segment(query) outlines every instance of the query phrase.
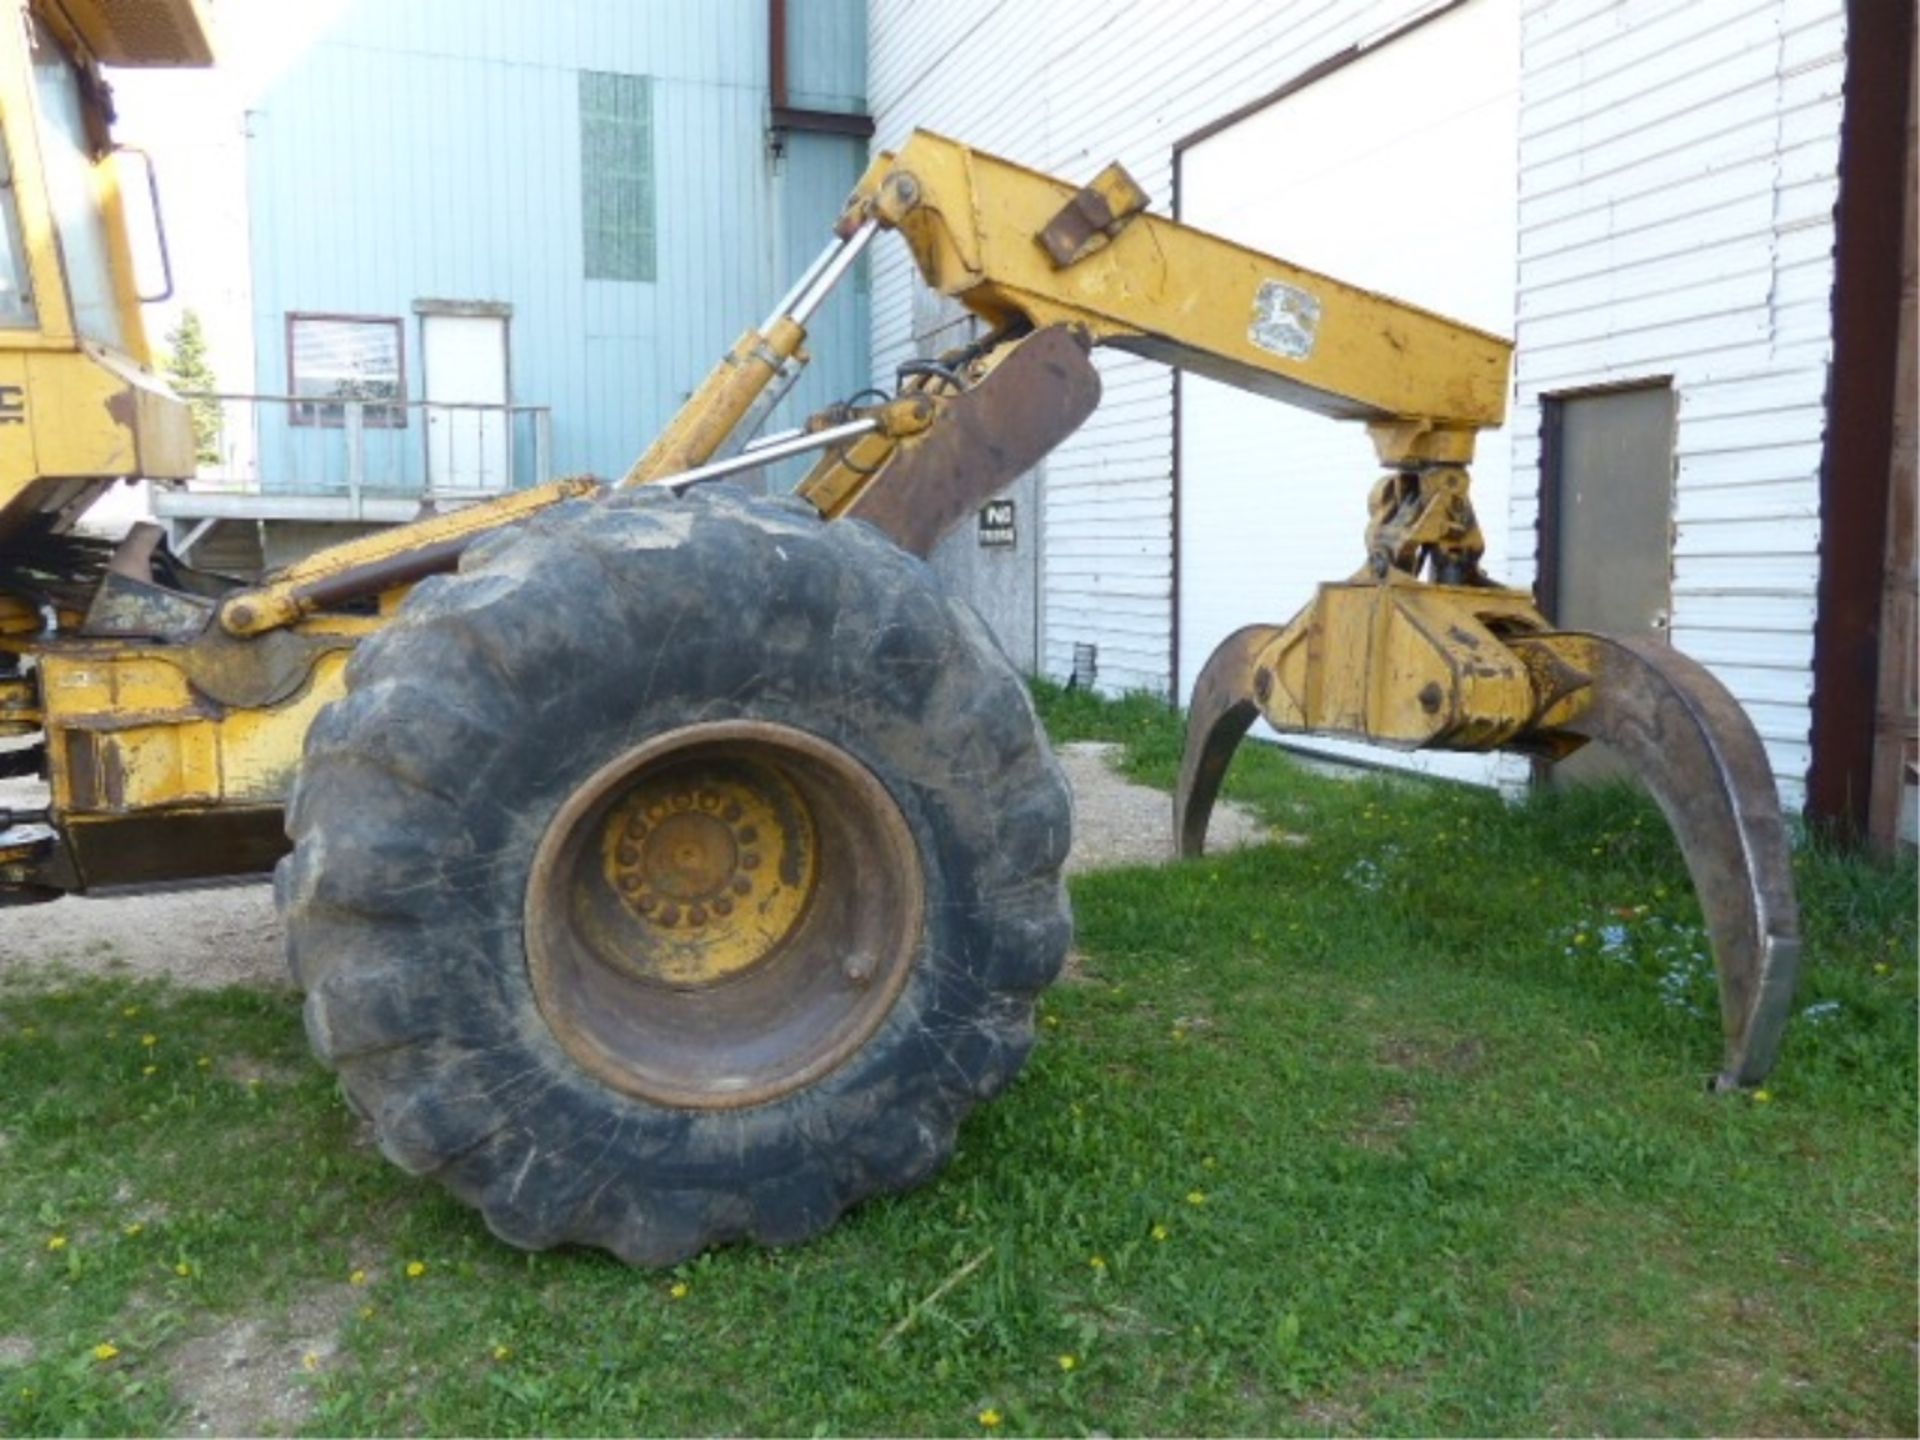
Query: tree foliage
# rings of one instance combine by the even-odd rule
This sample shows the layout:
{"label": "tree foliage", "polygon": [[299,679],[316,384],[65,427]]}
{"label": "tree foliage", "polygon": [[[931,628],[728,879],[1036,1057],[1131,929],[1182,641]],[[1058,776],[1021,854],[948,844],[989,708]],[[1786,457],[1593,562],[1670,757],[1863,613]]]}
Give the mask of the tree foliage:
{"label": "tree foliage", "polygon": [[165,373],[176,389],[187,394],[196,446],[196,460],[203,465],[219,460],[219,439],[222,426],[222,407],[214,393],[218,388],[217,378],[208,359],[208,347],[201,320],[196,311],[190,308],[183,311],[178,325],[166,336],[169,352],[164,365]]}

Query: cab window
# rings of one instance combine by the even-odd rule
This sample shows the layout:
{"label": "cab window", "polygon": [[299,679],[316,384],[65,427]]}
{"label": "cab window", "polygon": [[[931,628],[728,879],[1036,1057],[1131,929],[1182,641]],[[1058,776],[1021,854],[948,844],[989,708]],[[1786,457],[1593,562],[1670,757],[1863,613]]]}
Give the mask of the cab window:
{"label": "cab window", "polygon": [[63,258],[75,329],[82,337],[116,349],[125,349],[105,220],[99,209],[93,153],[78,70],[37,20],[31,27],[33,67],[41,121],[40,133],[49,203]]}
{"label": "cab window", "polygon": [[31,291],[30,274],[25,259],[10,161],[4,143],[0,143],[0,328],[33,328],[37,322]]}

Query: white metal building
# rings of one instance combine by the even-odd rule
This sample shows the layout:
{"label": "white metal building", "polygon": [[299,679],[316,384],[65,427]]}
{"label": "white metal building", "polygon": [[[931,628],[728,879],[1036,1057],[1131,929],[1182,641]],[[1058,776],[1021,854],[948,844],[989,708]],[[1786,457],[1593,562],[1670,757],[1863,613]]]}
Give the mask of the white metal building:
{"label": "white metal building", "polygon": [[[1844,0],[1055,0],[870,0],[870,102],[883,148],[922,125],[1072,179],[1120,159],[1153,197],[1156,210],[1518,339],[1510,423],[1484,439],[1473,475],[1492,573],[1520,586],[1536,583],[1563,623],[1663,627],[1742,699],[1763,735],[1788,807],[1800,807],[1807,777],[1845,48]],[[1287,618],[1317,583],[1357,569],[1373,460],[1364,433],[1118,354],[1102,354],[1103,407],[1043,468],[1032,654],[1041,672],[1064,678],[1079,646],[1096,646],[1099,687],[1185,693],[1213,645],[1239,623]],[[886,246],[873,263],[875,373],[888,375],[942,317],[920,304],[902,247]],[[1491,779],[1491,761],[1440,756],[1443,772]]]}

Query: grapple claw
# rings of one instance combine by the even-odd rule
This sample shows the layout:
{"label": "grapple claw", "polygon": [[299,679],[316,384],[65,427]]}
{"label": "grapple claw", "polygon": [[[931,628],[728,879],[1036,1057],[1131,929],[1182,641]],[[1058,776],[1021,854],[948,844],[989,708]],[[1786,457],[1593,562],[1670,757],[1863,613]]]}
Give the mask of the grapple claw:
{"label": "grapple claw", "polygon": [[1233,633],[1215,649],[1198,676],[1191,699],[1185,748],[1174,804],[1174,828],[1180,856],[1191,858],[1203,852],[1209,818],[1231,758],[1259,712],[1259,656],[1282,632],[1280,627],[1255,623]]}
{"label": "grapple claw", "polygon": [[1706,920],[1718,973],[1725,1046],[1723,1069],[1713,1082],[1716,1090],[1758,1085],[1773,1067],[1793,998],[1801,942],[1788,839],[1771,770],[1759,738],[1741,705],[1706,669],[1667,645],[1652,639],[1578,635],[1592,688],[1589,702],[1577,718],[1556,728],[1612,745],[1630,762],[1659,805],[1677,838]]}

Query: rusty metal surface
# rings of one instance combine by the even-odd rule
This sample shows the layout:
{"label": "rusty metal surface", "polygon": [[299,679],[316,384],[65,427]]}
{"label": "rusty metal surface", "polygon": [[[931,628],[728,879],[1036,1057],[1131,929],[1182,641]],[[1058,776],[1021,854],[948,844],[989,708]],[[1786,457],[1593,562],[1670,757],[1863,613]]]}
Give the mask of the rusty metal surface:
{"label": "rusty metal surface", "polygon": [[[1562,633],[1579,644],[1592,682],[1591,700],[1582,714],[1559,728],[1615,747],[1650,790],[1675,834],[1706,918],[1719,979],[1726,1054],[1716,1088],[1759,1085],[1775,1062],[1795,988],[1801,944],[1788,838],[1766,752],[1744,709],[1706,669],[1659,640]],[[1516,649],[1553,648],[1556,635],[1517,640]]]}
{"label": "rusty metal surface", "polygon": [[1145,210],[1150,202],[1147,193],[1117,161],[1108,165],[1092,182],[1080,189],[1036,236],[1056,268],[1066,268],[1107,245],[1133,216]]}
{"label": "rusty metal surface", "polygon": [[1174,803],[1174,825],[1178,854],[1191,858],[1203,853],[1208,821],[1232,756],[1258,714],[1262,675],[1269,692],[1273,683],[1270,673],[1259,670],[1258,657],[1282,635],[1283,627],[1256,623],[1236,631],[1217,647],[1198,676],[1190,703],[1187,736]]}
{"label": "rusty metal surface", "polygon": [[918,847],[903,815],[879,779],[846,752],[798,729],[769,722],[737,720],[690,725],[658,735],[607,763],[572,794],[551,821],[535,855],[527,889],[525,934],[528,969],[538,1007],[558,1042],[583,1069],[617,1090],[682,1109],[728,1109],[762,1103],[816,1081],[852,1057],[885,1021],[906,986],[922,941],[926,896]]}
{"label": "rusty metal surface", "polygon": [[946,400],[942,420],[911,445],[903,445],[873,484],[848,508],[847,515],[875,525],[905,549],[924,558],[955,524],[1036,464],[1084,422],[1098,404],[1102,387],[1083,340],[1065,326],[1050,326],[1031,334],[975,386]]}
{"label": "rusty metal surface", "polygon": [[289,848],[280,805],[203,807],[102,818],[70,818],[59,827],[61,844],[42,870],[19,878],[65,890],[101,891],[105,889],[219,881],[268,872]]}
{"label": "rusty metal surface", "polygon": [[187,594],[112,568],[103,574],[80,631],[87,637],[147,638],[186,642],[205,631],[216,609],[214,600]]}

